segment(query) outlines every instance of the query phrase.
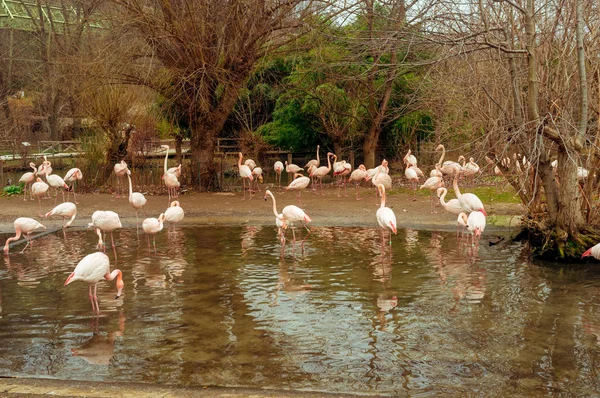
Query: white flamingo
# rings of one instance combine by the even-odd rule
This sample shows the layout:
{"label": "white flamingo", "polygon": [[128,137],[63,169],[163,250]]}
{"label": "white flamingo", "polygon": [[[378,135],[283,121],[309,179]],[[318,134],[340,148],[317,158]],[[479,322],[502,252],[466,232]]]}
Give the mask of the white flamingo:
{"label": "white flamingo", "polygon": [[99,238],[98,247],[103,248],[105,247],[104,242],[102,236],[102,232],[107,233],[108,231],[111,235],[111,241],[113,249],[115,249],[114,239],[113,234],[116,229],[123,228],[119,218],[118,214],[112,211],[105,211],[97,210],[92,215],[92,222],[88,224],[88,228],[93,227],[95,231]]}
{"label": "white flamingo", "polygon": [[280,161],[276,161],[274,164],[274,170],[276,174],[276,178],[278,183],[278,188],[281,189],[281,175],[284,169],[284,166],[282,162]]}
{"label": "white flamingo", "polygon": [[243,200],[245,200],[246,184],[246,178],[248,181],[249,199],[252,199],[252,192],[250,187],[253,180],[253,176],[250,167],[242,163],[243,155],[240,151],[238,154],[239,158],[238,163],[238,167],[239,173],[243,183]]}
{"label": "white flamingo", "polygon": [[39,212],[40,216],[43,216],[41,208],[41,197],[45,195],[49,189],[49,185],[44,182],[43,182],[41,178],[37,177],[35,182],[32,184],[31,189],[31,193],[38,198]]}
{"label": "white flamingo", "polygon": [[78,181],[82,180],[83,176],[82,171],[78,168],[71,168],[66,174],[63,180],[67,183],[71,183],[71,184],[67,192],[67,201],[69,198],[69,194],[71,190],[72,190],[74,197],[74,202],[77,203],[75,189],[75,183]]}
{"label": "white flamingo", "polygon": [[[30,161],[29,165],[33,170],[33,172],[27,172],[22,175],[19,180],[19,182],[23,182],[25,183],[24,194],[24,201],[26,201],[27,187],[27,186],[31,184],[35,181],[37,170],[35,163],[31,162]],[[33,200],[31,190],[30,188],[30,199]]]}
{"label": "white flamingo", "polygon": [[319,185],[321,188],[321,194],[323,194],[323,186],[322,181],[325,176],[332,170],[332,167],[330,157],[337,158],[333,153],[329,152],[327,154],[327,161],[328,165],[326,166],[321,166],[313,170],[313,172],[309,175],[319,180]]}
{"label": "white flamingo", "polygon": [[356,200],[361,200],[360,195],[360,190],[359,186],[362,181],[369,181],[371,177],[368,174],[365,166],[361,164],[358,168],[353,171],[350,175],[348,182],[354,182],[356,191]]}
{"label": "white flamingo", "polygon": [[458,200],[459,199],[452,199],[446,202],[445,197],[447,193],[447,189],[445,187],[441,187],[437,189],[437,195],[439,199],[440,203],[445,210],[453,214],[458,215],[464,211]]}
{"label": "white flamingo", "polygon": [[46,227],[37,221],[31,218],[25,217],[20,217],[15,220],[13,225],[14,225],[16,235],[13,237],[7,239],[4,248],[4,254],[7,255],[9,254],[9,250],[10,242],[20,239],[21,235],[24,233],[27,244],[20,253],[23,253],[30,243],[30,234],[36,230],[40,228],[46,229]]}
{"label": "white flamingo", "polygon": [[163,223],[165,218],[165,214],[161,213],[158,218],[147,218],[142,222],[142,227],[147,237],[148,247],[150,251],[150,245],[149,236],[152,235],[153,237],[153,243],[155,254],[156,250],[155,238],[157,233],[163,229]]}
{"label": "white flamingo", "polygon": [[120,198],[122,193],[122,184],[121,180],[126,174],[129,169],[128,168],[127,163],[123,160],[121,160],[121,161],[115,164],[114,167],[114,171],[115,175],[117,178],[117,191],[116,198]]}
{"label": "white flamingo", "polygon": [[479,239],[481,235],[484,231],[486,224],[486,217],[484,213],[480,211],[474,211],[469,214],[467,221],[467,228],[471,236],[473,244],[476,238]]}
{"label": "white flamingo", "polygon": [[458,185],[458,173],[454,178],[453,183],[453,187],[455,195],[464,211],[469,213],[473,212],[478,211],[482,212],[484,216],[487,216],[482,202],[476,195],[471,193],[467,193],[461,194]]}
{"label": "white flamingo", "polygon": [[68,185],[65,182],[59,175],[53,174],[46,174],[46,178],[47,182],[51,187],[55,188],[55,202],[57,197],[59,188],[63,188],[65,190],[61,190],[61,191],[64,203],[65,199],[64,192],[69,189]]}
{"label": "white flamingo", "polygon": [[180,186],[180,182],[179,182],[177,177],[174,173],[170,173],[167,166],[169,151],[169,145],[161,145],[161,149],[165,149],[164,172],[162,178],[168,190],[168,194],[169,198],[168,201],[171,202],[171,197],[178,197],[177,190]]}
{"label": "white flamingo", "polygon": [[[289,205],[284,207],[281,214],[283,218],[283,223],[284,227],[288,226],[292,228],[293,238],[293,244],[296,241],[294,223],[299,222],[305,227],[308,232],[307,237],[310,231],[306,225],[312,221],[310,217],[301,209],[294,205]],[[267,196],[270,196],[272,198],[274,205],[274,212],[278,218],[278,214],[276,211],[276,202],[274,197],[270,190],[266,190],[264,199],[267,200]]]}
{"label": "white flamingo", "polygon": [[390,245],[391,243],[391,233],[397,234],[396,223],[396,217],[394,213],[390,208],[386,207],[386,201],[385,186],[382,184],[378,184],[377,188],[381,196],[381,203],[379,208],[376,213],[377,221],[380,228],[382,232],[381,237],[383,246],[384,240],[385,230],[388,229],[390,230]]}
{"label": "white flamingo", "polygon": [[[95,252],[87,255],[78,263],[73,273],[71,273],[64,283],[65,286],[75,281],[82,281],[89,284],[89,296],[93,309],[93,313],[99,313],[99,307],[97,295],[97,283],[103,279],[110,281],[117,278],[116,287],[118,288],[116,298],[119,298],[122,294],[124,284],[121,271],[117,269],[110,272],[110,262],[107,255],[100,252]],[[94,288],[92,293],[92,285]]]}
{"label": "white flamingo", "polygon": [[[62,229],[64,229],[70,226],[76,217],[77,213],[77,208],[75,204],[71,202],[65,202],[60,204],[55,207],[50,211],[43,217],[47,218],[50,216],[57,216],[62,217],[63,221]],[[70,219],[65,225],[65,220],[70,217]]]}
{"label": "white flamingo", "polygon": [[184,211],[180,205],[179,201],[173,201],[164,213],[165,216],[164,221],[171,225],[179,222],[183,219],[185,214]]}
{"label": "white flamingo", "polygon": [[306,189],[310,182],[310,178],[302,175],[303,174],[296,173],[294,176],[294,180],[286,187],[286,191],[289,190],[297,192],[296,197],[302,207],[301,194],[302,190]]}
{"label": "white flamingo", "polygon": [[316,158],[309,161],[305,164],[304,169],[307,169],[311,166],[315,166],[317,169],[320,165],[320,160],[319,155],[320,145],[317,145]]}
{"label": "white flamingo", "polygon": [[129,187],[129,201],[131,205],[134,209],[136,214],[136,231],[140,232],[139,231],[139,223],[138,212],[147,202],[147,200],[143,194],[139,192],[133,192],[132,186],[131,175],[131,171],[127,170],[127,175]]}

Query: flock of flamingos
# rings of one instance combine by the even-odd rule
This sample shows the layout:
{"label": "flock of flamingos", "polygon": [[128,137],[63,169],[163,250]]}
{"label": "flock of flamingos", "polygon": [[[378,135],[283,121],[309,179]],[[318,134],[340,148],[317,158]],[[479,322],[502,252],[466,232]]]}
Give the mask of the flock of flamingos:
{"label": "flock of flamingos", "polygon": [[[362,164],[352,172],[350,163],[343,160],[338,162],[335,154],[327,152],[327,165],[322,165],[317,145],[317,158],[309,161],[303,167],[278,161],[274,163],[277,183],[281,189],[281,175],[284,170],[295,177],[285,190],[295,191],[298,202],[302,207],[301,194],[312,183],[313,194],[323,190],[323,178],[333,172],[333,176],[338,179],[338,197],[343,186],[345,191],[347,183],[354,183],[356,187],[356,199],[360,200],[359,184],[371,181],[381,199],[380,205],[376,212],[376,219],[381,231],[382,247],[385,240],[385,233],[389,230],[390,236],[397,233],[396,217],[392,209],[386,206],[386,190],[393,188],[387,160],[383,160],[380,166],[367,170]],[[442,144],[435,148],[443,154],[419,189],[430,189],[432,212],[436,194],[441,206],[447,211],[457,216],[457,226],[468,231],[473,244],[486,227],[486,213],[482,202],[475,194],[459,192],[458,178],[472,179],[481,170],[471,157],[468,163],[462,155],[457,161],[444,161],[445,149]],[[30,199],[37,198],[41,217],[47,218],[53,216],[63,218],[63,229],[71,225],[77,214],[76,198],[74,184],[83,177],[80,168],[71,168],[63,178],[53,173],[51,163],[45,158],[40,166],[30,163],[33,171],[24,174],[19,181],[25,183],[24,200],[27,200],[27,186],[31,184],[29,191]],[[93,228],[98,237],[98,248],[104,250],[89,254],[82,259],[66,280],[64,286],[78,280],[89,283],[89,296],[94,313],[99,313],[97,294],[97,283],[103,279],[111,281],[116,278],[117,298],[121,295],[124,287],[122,272],[116,269],[111,272],[109,258],[105,253],[103,234],[110,233],[112,246],[115,247],[112,232],[122,227],[118,214],[112,211],[94,211],[88,228]],[[155,237],[163,228],[164,223],[176,223],[184,219],[184,211],[177,200],[171,201],[171,197],[177,198],[182,166],[167,168],[169,146],[164,145],[160,147],[166,150],[162,180],[168,190],[170,206],[156,218],[151,217],[143,220],[142,227],[150,247],[149,236],[153,236],[155,252],[156,250]],[[278,213],[275,197],[270,190],[266,190],[264,200],[272,199],[272,207],[282,247],[285,247],[285,233],[288,228],[292,229],[294,245],[296,241],[295,225],[299,223],[310,233],[307,225],[312,220],[299,206],[287,205]],[[243,154],[239,152],[238,169],[243,185],[243,200],[248,190],[249,199],[258,187],[257,183],[263,179],[263,171],[251,158],[243,162]],[[132,190],[131,172],[125,162],[121,161],[113,166],[120,192],[120,178],[128,177],[129,201],[136,213],[136,224],[139,228],[138,211],[148,202],[143,194]],[[22,252],[30,245],[30,234],[44,226],[33,218],[19,217],[14,222],[16,236],[8,238],[4,247],[4,254],[8,255],[11,242],[18,240],[24,235],[27,243]],[[416,188],[425,174],[417,167],[417,160],[410,150],[403,159],[406,179]],[[50,187],[62,190],[63,202],[44,215],[41,210],[41,198],[47,195]],[[445,201],[446,191],[444,177],[452,179],[455,199]],[[600,259],[600,243],[584,253],[583,257],[591,255]],[[75,202],[65,201],[65,191],[68,199],[72,191]],[[302,175],[306,171],[308,176]]]}

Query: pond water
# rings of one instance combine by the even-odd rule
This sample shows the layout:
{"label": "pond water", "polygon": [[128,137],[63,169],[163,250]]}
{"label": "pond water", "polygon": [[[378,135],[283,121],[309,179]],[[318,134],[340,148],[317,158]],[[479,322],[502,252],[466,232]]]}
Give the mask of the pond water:
{"label": "pond water", "polygon": [[446,232],[401,230],[383,250],[376,228],[313,228],[303,246],[288,247],[282,255],[274,227],[247,226],[180,228],[157,235],[157,253],[149,252],[144,235],[137,239],[135,230],[124,230],[116,235],[118,260],[110,249],[111,267],[124,271],[125,295],[116,300],[114,282],[99,284],[100,317],[93,316],[85,282],[62,285],[79,260],[96,249],[93,232],[75,231],[48,235],[36,240],[33,250],[0,259],[0,375],[108,381],[131,381],[195,386],[216,385],[380,394],[465,396],[550,395],[568,393],[592,396],[600,392],[599,364],[600,360],[600,275],[595,265],[582,269],[540,267],[527,261],[519,244],[490,247],[484,242],[476,249]]}

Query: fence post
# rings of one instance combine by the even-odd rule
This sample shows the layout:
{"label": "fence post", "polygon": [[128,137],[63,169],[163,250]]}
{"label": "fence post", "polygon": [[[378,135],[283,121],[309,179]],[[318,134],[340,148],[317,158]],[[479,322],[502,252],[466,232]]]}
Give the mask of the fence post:
{"label": "fence post", "polygon": [[[288,152],[287,157],[287,161],[288,165],[292,164],[292,153],[290,152]],[[293,177],[291,174],[291,173],[287,173],[288,177],[288,186],[291,182]]]}

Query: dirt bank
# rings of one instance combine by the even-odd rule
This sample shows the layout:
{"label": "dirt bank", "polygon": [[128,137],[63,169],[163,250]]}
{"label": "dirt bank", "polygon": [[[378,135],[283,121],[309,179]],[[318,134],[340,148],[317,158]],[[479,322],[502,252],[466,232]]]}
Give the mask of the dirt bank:
{"label": "dirt bank", "polygon": [[[186,213],[183,225],[238,225],[242,224],[269,225],[274,223],[271,200],[264,202],[264,189],[251,200],[242,200],[242,193],[194,193],[180,195],[179,200]],[[362,189],[362,201],[355,200],[353,189],[348,191],[348,197],[338,197],[336,189],[325,189],[324,195],[316,195],[307,190],[302,194],[303,208],[312,219],[313,226],[376,226],[375,214],[377,207],[373,188]],[[440,207],[436,207],[438,214],[430,214],[430,206],[428,197],[392,192],[387,198],[387,206],[392,208],[396,215],[399,227],[405,227],[421,229],[454,229],[456,225],[456,216],[446,212]],[[91,214],[97,210],[113,210],[119,214],[124,227],[135,226],[135,213],[128,201],[127,197],[117,198],[113,195],[105,194],[78,195],[78,215],[72,226],[85,227],[90,220]],[[0,232],[9,232],[13,230],[12,222],[18,217],[26,216],[39,219],[38,201],[25,201],[20,197],[0,197]],[[522,212],[522,208],[519,204],[485,203],[488,218],[486,231],[505,230],[518,224],[518,217]],[[146,196],[148,202],[140,212],[140,221],[146,217],[156,217],[168,207],[168,196]],[[292,204],[298,205],[294,192],[274,191],[279,212],[284,205]],[[54,199],[42,200],[42,211],[47,213],[54,205]],[[48,227],[61,225],[61,219],[41,221]]]}

